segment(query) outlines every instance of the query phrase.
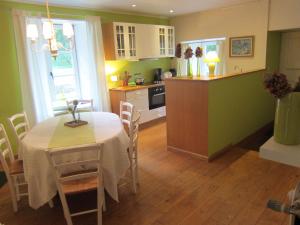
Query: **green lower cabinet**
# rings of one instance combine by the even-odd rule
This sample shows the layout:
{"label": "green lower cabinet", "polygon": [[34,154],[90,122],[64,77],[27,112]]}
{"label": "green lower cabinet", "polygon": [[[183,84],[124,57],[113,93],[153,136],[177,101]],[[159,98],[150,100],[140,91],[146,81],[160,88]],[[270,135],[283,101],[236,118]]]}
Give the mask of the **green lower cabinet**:
{"label": "green lower cabinet", "polygon": [[275,141],[281,144],[290,145],[295,145],[300,144],[300,92],[289,93],[285,98],[278,99],[277,104],[275,119],[274,130],[274,135]]}

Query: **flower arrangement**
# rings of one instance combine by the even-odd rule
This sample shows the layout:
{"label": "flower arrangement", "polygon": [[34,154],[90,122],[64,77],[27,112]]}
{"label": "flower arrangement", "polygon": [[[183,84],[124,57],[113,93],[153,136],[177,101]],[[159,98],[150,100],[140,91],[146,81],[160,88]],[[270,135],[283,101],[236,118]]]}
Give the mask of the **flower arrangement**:
{"label": "flower arrangement", "polygon": [[194,54],[193,51],[191,47],[189,47],[185,50],[184,54],[184,58],[187,60],[187,76],[192,77],[192,69],[190,63],[190,57],[191,59]]}
{"label": "flower arrangement", "polygon": [[184,55],[185,59],[187,59],[188,61],[188,59],[192,58],[193,54],[194,54],[192,49],[193,48],[189,47],[185,50]]}
{"label": "flower arrangement", "polygon": [[182,54],[182,50],[181,43],[178,43],[176,46],[175,56],[178,58],[181,58]]}
{"label": "flower arrangement", "polygon": [[76,122],[80,120],[80,114],[78,111],[78,118],[76,118],[76,114],[79,102],[78,100],[73,100],[73,107],[69,107],[68,110],[72,115],[74,123],[75,122]]}
{"label": "flower arrangement", "polygon": [[203,49],[201,47],[197,47],[195,51],[195,55],[197,58],[201,58],[203,55]]}
{"label": "flower arrangement", "polygon": [[176,76],[181,76],[182,71],[181,70],[181,62],[182,52],[182,48],[181,43],[178,43],[176,46],[175,55],[177,59],[177,73],[178,75]]}
{"label": "flower arrangement", "polygon": [[287,76],[281,73],[274,73],[272,74],[266,75],[266,77],[264,81],[264,85],[265,87],[274,97],[279,99],[284,97],[288,94],[293,91],[293,90],[286,77]]}
{"label": "flower arrangement", "polygon": [[195,55],[197,59],[197,76],[200,76],[200,70],[201,72],[200,63],[200,59],[203,55],[203,49],[201,47],[197,47],[195,51]]}

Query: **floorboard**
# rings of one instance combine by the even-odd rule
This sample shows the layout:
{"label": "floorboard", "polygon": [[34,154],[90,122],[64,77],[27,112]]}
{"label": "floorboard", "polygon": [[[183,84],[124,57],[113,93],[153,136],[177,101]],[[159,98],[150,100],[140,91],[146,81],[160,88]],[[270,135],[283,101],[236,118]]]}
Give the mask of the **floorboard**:
{"label": "floorboard", "polygon": [[[103,225],[229,225],[288,225],[288,217],[283,214],[273,212],[266,208],[266,201],[271,198],[286,201],[287,192],[299,182],[300,170],[296,168],[265,160],[259,158],[257,152],[236,147],[210,163],[184,155],[166,151],[166,124],[162,122],[151,127],[145,128],[140,132],[139,147],[139,167],[140,183],[137,195],[131,193],[130,185],[125,182],[120,183],[119,194],[120,204],[107,197],[107,210],[104,214]],[[0,189],[0,223],[7,225],[59,225],[66,224],[63,215],[61,206],[58,198],[55,199],[55,207],[51,210],[47,204],[38,210],[29,209],[26,199],[22,200],[19,209],[19,213],[13,213],[7,184]],[[96,192],[70,198],[71,209],[96,205]],[[96,215],[86,215],[74,219],[74,225],[96,225]]]}

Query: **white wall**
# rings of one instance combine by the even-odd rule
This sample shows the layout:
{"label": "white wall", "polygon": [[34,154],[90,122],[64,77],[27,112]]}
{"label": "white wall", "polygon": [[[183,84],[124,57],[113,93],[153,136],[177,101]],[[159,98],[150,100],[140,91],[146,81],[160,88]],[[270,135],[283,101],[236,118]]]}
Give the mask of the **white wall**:
{"label": "white wall", "polygon": [[269,30],[284,30],[300,28],[300,0],[271,0],[270,3],[270,7],[269,26]]}
{"label": "white wall", "polygon": [[[175,17],[171,19],[171,24],[175,26],[176,42],[204,39],[209,38],[226,37],[226,42],[225,46],[226,50],[226,62],[227,74],[233,73],[237,70],[248,71],[265,68],[266,56],[267,31],[268,29],[268,0],[260,0],[231,7],[212,10]],[[255,46],[254,57],[241,58],[229,58],[229,37],[243,36],[247,36],[249,35],[255,35]],[[235,70],[235,66],[240,67]]]}
{"label": "white wall", "polygon": [[298,80],[300,76],[300,32],[287,32],[282,34],[281,52],[280,65],[280,72],[284,73],[292,84],[295,85]]}

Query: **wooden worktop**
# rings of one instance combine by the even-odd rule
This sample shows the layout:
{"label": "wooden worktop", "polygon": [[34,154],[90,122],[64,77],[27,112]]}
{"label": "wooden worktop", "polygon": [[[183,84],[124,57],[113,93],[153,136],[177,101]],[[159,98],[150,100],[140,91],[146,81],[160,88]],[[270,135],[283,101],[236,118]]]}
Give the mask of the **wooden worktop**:
{"label": "wooden worktop", "polygon": [[164,85],[164,82],[163,82],[159,84],[151,84],[153,83],[141,85],[131,86],[124,86],[115,88],[111,88],[110,91],[125,91],[123,92],[129,91],[133,91],[143,89],[154,87],[160,86]]}
{"label": "wooden worktop", "polygon": [[240,73],[235,73],[223,75],[209,76],[202,76],[194,77],[196,76],[191,77],[183,76],[178,77],[166,78],[166,80],[176,80],[193,81],[211,81],[223,79],[228,78],[239,76],[246,75],[246,74],[255,72],[260,71],[265,69],[255,69],[257,70],[253,70]]}

